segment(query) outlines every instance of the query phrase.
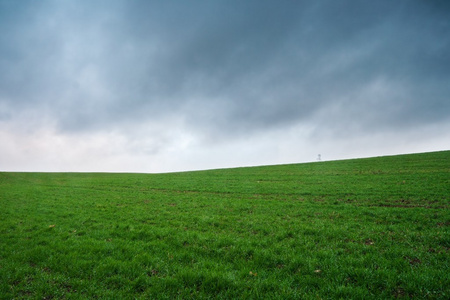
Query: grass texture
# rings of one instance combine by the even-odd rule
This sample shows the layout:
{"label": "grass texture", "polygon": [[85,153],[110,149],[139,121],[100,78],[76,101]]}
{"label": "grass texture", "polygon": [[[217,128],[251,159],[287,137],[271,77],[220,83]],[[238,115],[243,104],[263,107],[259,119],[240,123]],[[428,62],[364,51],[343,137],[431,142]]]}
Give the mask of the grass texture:
{"label": "grass texture", "polygon": [[439,152],[338,161],[160,174],[54,173],[0,173],[0,299],[208,299],[212,298],[267,299],[388,299],[393,298],[450,299],[450,210],[450,151]]}

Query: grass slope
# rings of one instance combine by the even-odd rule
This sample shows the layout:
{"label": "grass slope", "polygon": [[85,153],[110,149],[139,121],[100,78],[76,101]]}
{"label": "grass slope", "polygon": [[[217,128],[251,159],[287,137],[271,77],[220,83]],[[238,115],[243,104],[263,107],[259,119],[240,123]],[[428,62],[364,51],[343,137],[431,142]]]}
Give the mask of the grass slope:
{"label": "grass slope", "polygon": [[164,174],[8,173],[0,173],[0,298],[64,298],[68,299],[87,298],[123,299],[134,298],[250,298],[308,299],[313,298],[357,298],[371,299],[404,297],[450,299],[450,214],[449,209],[450,187],[450,151],[430,153],[340,161]]}

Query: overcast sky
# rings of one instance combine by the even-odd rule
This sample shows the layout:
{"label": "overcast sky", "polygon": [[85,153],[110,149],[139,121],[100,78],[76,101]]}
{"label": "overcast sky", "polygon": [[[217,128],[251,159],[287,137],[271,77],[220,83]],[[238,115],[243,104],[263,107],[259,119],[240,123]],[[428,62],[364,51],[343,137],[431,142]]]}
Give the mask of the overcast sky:
{"label": "overcast sky", "polygon": [[193,1],[126,1],[56,0],[28,1],[0,0],[0,171],[83,171],[116,172],[162,172],[316,161],[319,154],[325,160],[444,150],[450,149],[450,1],[442,0],[312,1],[215,0]]}

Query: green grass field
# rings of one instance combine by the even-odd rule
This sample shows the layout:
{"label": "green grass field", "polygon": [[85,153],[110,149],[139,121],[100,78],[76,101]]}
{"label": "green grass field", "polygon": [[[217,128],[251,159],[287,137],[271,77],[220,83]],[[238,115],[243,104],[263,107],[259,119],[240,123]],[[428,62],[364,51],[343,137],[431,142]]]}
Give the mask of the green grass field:
{"label": "green grass field", "polygon": [[71,299],[86,298],[109,299],[189,299],[193,298],[292,299],[348,299],[412,298],[450,299],[450,151],[429,153],[338,161],[162,174],[48,173],[0,173],[0,299]]}

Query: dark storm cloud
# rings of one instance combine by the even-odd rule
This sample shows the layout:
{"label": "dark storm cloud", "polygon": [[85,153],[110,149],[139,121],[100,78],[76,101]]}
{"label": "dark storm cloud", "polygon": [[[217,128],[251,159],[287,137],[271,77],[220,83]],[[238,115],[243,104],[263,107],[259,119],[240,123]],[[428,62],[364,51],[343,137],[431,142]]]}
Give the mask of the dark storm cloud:
{"label": "dark storm cloud", "polygon": [[448,120],[450,87],[450,10],[446,1],[155,1],[0,1],[0,121],[28,112],[38,119],[54,122],[61,131],[82,131],[108,128],[150,120],[161,121],[177,116],[190,128],[212,136],[244,135],[260,130],[312,121],[319,130],[356,131],[393,129]]}

